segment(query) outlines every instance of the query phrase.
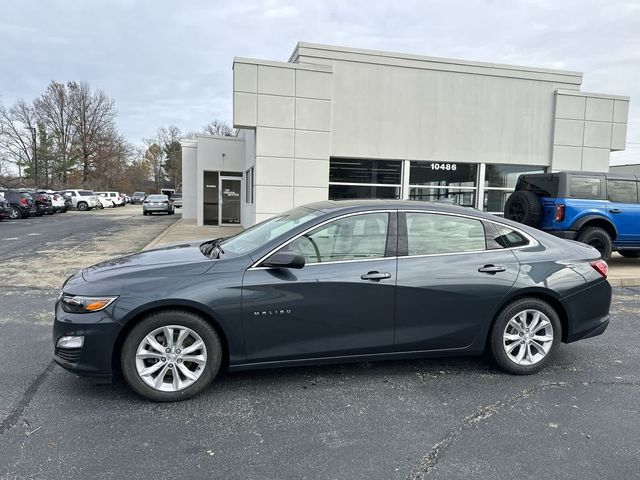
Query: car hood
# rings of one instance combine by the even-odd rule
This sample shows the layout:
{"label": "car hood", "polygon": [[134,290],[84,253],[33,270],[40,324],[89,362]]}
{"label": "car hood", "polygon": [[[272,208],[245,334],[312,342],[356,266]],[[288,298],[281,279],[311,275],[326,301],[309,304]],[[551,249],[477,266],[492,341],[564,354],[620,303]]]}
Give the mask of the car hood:
{"label": "car hood", "polygon": [[94,282],[123,275],[129,275],[136,272],[143,273],[151,270],[164,269],[175,269],[177,274],[179,270],[186,268],[192,273],[204,273],[216,262],[203,255],[199,248],[201,242],[192,242],[172,245],[162,248],[142,252],[105,261],[89,267],[82,270],[82,277],[89,282]]}

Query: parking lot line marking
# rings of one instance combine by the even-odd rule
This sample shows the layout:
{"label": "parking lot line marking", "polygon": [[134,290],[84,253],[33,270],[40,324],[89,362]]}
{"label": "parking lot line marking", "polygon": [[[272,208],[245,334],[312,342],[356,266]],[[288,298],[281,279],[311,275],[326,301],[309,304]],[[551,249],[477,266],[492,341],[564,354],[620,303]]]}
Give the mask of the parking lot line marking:
{"label": "parking lot line marking", "polygon": [[11,237],[13,238],[7,238],[1,239],[4,241],[17,240],[20,238],[16,237]]}
{"label": "parking lot line marking", "polygon": [[31,236],[38,236],[41,234],[37,233],[29,233],[26,235]]}

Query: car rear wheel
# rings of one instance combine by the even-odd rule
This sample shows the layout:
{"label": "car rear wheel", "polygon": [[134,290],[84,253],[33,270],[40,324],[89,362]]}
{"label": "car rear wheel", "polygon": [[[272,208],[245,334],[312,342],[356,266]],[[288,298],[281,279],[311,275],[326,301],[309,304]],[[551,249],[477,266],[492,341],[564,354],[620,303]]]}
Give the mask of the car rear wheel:
{"label": "car rear wheel", "polygon": [[539,299],[531,297],[517,300],[506,306],[498,315],[493,326],[490,341],[492,355],[498,365],[508,373],[524,375],[534,373],[542,369],[549,361],[557,349],[561,338],[561,325],[558,315],[550,305]]}
{"label": "car rear wheel", "polygon": [[88,204],[85,202],[79,202],[77,205],[77,209],[80,211],[87,211],[88,209]]}
{"label": "car rear wheel", "polygon": [[612,252],[612,240],[608,232],[602,228],[598,227],[585,227],[579,231],[576,240],[592,247],[599,251],[602,259],[608,261]]}
{"label": "car rear wheel", "polygon": [[122,372],[127,382],[135,392],[153,401],[164,402],[184,400],[197,394],[209,385],[218,373],[222,357],[222,348],[220,340],[214,328],[200,316],[194,313],[180,310],[169,310],[155,313],[145,318],[131,330],[124,342],[121,359]]}
{"label": "car rear wheel", "polygon": [[22,212],[16,207],[11,207],[11,211],[9,217],[11,219],[18,219],[22,218]]}
{"label": "car rear wheel", "polygon": [[620,250],[619,252],[623,257],[632,258],[636,258],[640,257],[640,250]]}

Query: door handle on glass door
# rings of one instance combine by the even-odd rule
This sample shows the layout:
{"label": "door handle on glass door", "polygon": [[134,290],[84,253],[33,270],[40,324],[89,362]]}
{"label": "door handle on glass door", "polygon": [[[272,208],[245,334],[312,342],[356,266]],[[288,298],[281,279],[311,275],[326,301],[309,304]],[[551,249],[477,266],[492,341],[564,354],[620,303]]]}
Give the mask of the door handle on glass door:
{"label": "door handle on glass door", "polygon": [[387,279],[391,277],[391,273],[385,272],[371,271],[366,274],[361,275],[361,279],[366,280],[372,280],[379,281],[377,280]]}
{"label": "door handle on glass door", "polygon": [[496,265],[490,264],[479,268],[478,271],[483,273],[487,273],[494,274],[500,272],[504,272],[506,269],[506,267],[502,265]]}

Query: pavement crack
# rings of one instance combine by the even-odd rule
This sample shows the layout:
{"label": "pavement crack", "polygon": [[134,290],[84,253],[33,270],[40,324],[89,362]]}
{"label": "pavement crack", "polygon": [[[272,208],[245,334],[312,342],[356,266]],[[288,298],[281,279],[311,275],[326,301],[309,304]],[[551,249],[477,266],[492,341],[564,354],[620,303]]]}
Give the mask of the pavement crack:
{"label": "pavement crack", "polygon": [[416,463],[407,477],[407,480],[418,480],[423,479],[432,471],[443,451],[456,442],[466,431],[475,426],[481,421],[494,415],[504,408],[512,405],[523,399],[547,389],[573,385],[571,382],[551,382],[549,383],[543,383],[521,391],[507,399],[497,401],[479,408],[473,413],[465,417],[460,424],[451,431],[444,439],[433,445],[429,451]]}
{"label": "pavement crack", "polygon": [[33,399],[40,385],[41,385],[52,370],[55,364],[54,364],[53,360],[35,379],[23,393],[22,397],[0,425],[0,435],[4,434],[18,423],[22,419],[28,424],[23,418],[22,415]]}

